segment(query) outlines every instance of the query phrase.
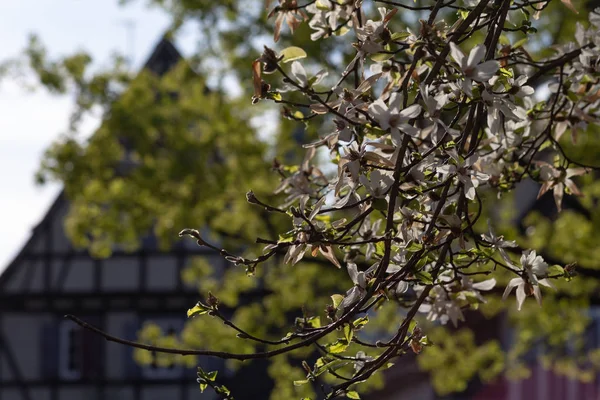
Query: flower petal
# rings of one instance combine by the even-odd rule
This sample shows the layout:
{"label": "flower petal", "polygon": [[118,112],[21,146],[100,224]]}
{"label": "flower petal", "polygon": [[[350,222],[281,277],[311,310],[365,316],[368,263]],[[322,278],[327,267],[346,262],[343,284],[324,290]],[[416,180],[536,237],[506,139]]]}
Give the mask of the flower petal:
{"label": "flower petal", "polygon": [[498,70],[500,66],[497,61],[488,61],[481,64],[476,67],[471,76],[472,79],[480,82],[487,81],[494,76],[494,75]]}
{"label": "flower petal", "polygon": [[476,46],[470,51],[467,62],[467,68],[472,68],[476,66],[484,57],[485,56],[486,48],[483,44],[481,44]]}
{"label": "flower petal", "polygon": [[551,281],[546,278],[538,280],[538,284],[554,289],[555,289],[555,287],[551,282]]}
{"label": "flower petal", "polygon": [[405,118],[417,118],[421,111],[421,106],[418,104],[414,104],[404,109],[400,112],[400,115]]}
{"label": "flower petal", "polygon": [[542,304],[542,297],[540,287],[536,285],[536,286],[533,287],[533,294],[539,306],[543,305]]}
{"label": "flower petal", "polygon": [[494,278],[480,282],[474,283],[472,286],[474,289],[487,291],[492,289],[494,288],[496,284],[496,280]]}
{"label": "flower petal", "polygon": [[520,285],[519,285],[516,290],[516,296],[518,308],[519,312],[520,311],[525,300],[526,296],[525,291],[525,287],[524,283]]}
{"label": "flower petal", "polygon": [[512,278],[507,285],[502,297],[502,300],[506,300],[506,299],[514,287],[519,285],[523,283],[523,282],[522,278]]}
{"label": "flower petal", "polygon": [[395,291],[396,295],[400,295],[408,291],[409,285],[408,283],[404,281],[400,281],[396,287]]}
{"label": "flower petal", "polygon": [[460,49],[455,43],[451,42],[450,45],[450,50],[452,58],[462,67],[463,65],[463,61],[465,57],[461,50]]}
{"label": "flower petal", "polygon": [[354,263],[347,263],[347,268],[349,275],[351,279],[354,284],[358,284],[358,272],[357,265]]}
{"label": "flower petal", "polygon": [[389,122],[389,117],[390,113],[387,106],[381,98],[379,98],[371,104],[368,108],[369,113],[377,120],[380,125],[381,129],[386,130],[390,127]]}
{"label": "flower petal", "polygon": [[339,305],[337,309],[344,310],[349,306],[355,303],[361,296],[360,289],[356,286],[354,287],[348,291],[346,296]]}
{"label": "flower petal", "polygon": [[301,86],[306,87],[308,83],[307,75],[305,70],[301,63],[297,61],[293,61],[291,68],[291,71],[293,76],[298,82]]}
{"label": "flower petal", "polygon": [[557,209],[559,213],[562,211],[562,201],[564,193],[564,184],[560,183],[555,186],[554,185],[553,194],[554,198]]}

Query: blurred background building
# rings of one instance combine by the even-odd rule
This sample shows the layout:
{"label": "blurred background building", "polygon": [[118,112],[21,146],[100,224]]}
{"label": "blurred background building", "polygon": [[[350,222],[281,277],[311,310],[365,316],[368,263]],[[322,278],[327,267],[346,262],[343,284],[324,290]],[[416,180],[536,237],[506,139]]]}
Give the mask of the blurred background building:
{"label": "blurred background building", "polygon": [[[191,258],[197,256],[212,257],[211,265],[224,265],[222,258],[205,252],[190,241],[177,243],[170,251],[159,251],[156,238],[151,235],[144,238],[141,247],[133,253],[115,249],[111,258],[100,260],[92,258],[87,252],[73,248],[62,226],[70,204],[61,192],[45,215],[35,227],[28,240],[0,276],[0,400],[71,400],[88,398],[92,400],[180,400],[217,398],[211,390],[200,395],[194,368],[187,369],[181,366],[160,367],[156,364],[144,367],[135,363],[131,348],[109,342],[63,318],[64,314],[73,314],[105,331],[128,340],[137,340],[137,333],[146,321],[153,321],[165,332],[180,332],[186,319],[185,310],[198,300],[197,288],[185,285],[181,278],[181,271]],[[449,396],[448,400],[517,400],[540,399],[596,400],[600,398],[600,381],[584,383],[553,374],[540,366],[535,366],[529,379],[514,382],[501,379],[491,385],[473,381],[466,393]],[[407,357],[386,373],[386,389],[368,398],[388,400],[411,399],[436,399],[426,374],[419,372],[414,357]],[[232,389],[239,399],[265,399],[271,386],[265,371],[259,368],[254,371],[241,371],[236,375],[225,375],[224,383]],[[162,75],[182,58],[172,43],[163,39],[156,46],[143,67]],[[474,317],[468,320],[480,342],[501,336],[505,345],[510,344],[510,332],[503,318],[488,320]],[[546,211],[553,203],[550,195],[545,197],[546,207],[534,203],[538,187],[524,187],[520,195],[521,219],[532,206]],[[600,344],[600,332],[597,321],[588,328],[589,343],[595,348]],[[224,371],[224,363],[212,358],[205,367]],[[530,362],[536,363],[533,353]]]}
{"label": "blurred background building", "polygon": [[[169,252],[159,251],[156,239],[151,235],[144,238],[140,249],[132,253],[115,249],[112,257],[104,260],[93,259],[87,252],[73,248],[64,231],[64,220],[70,204],[61,192],[38,225],[34,228],[30,238],[15,258],[0,276],[0,400],[132,399],[198,399],[199,391],[195,379],[195,370],[176,366],[161,368],[155,364],[143,368],[136,364],[130,348],[107,342],[99,336],[63,318],[64,314],[75,314],[101,329],[123,338],[136,341],[138,331],[145,321],[153,321],[166,332],[180,332],[186,319],[185,310],[198,300],[197,288],[183,285],[180,272],[192,256],[211,256],[191,242],[179,242]],[[163,74],[182,58],[169,40],[162,39],[157,45],[144,67],[158,74]],[[220,369],[222,364],[217,360],[205,368]],[[215,257],[214,264],[224,263],[222,257]],[[208,392],[202,398],[212,398]]]}

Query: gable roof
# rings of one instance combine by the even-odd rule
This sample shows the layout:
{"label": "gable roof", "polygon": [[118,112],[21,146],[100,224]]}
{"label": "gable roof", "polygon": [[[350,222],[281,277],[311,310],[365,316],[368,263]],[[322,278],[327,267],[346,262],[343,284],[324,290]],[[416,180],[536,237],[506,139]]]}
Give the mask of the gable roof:
{"label": "gable roof", "polygon": [[[31,250],[36,243],[37,238],[50,224],[53,217],[65,202],[68,202],[66,195],[62,189],[42,219],[33,229],[29,238],[17,254],[4,270],[0,274],[0,288],[6,283],[15,272],[20,263]],[[179,62],[183,58],[181,54],[170,40],[164,34],[157,44],[141,70],[149,70],[160,76],[164,75]]]}

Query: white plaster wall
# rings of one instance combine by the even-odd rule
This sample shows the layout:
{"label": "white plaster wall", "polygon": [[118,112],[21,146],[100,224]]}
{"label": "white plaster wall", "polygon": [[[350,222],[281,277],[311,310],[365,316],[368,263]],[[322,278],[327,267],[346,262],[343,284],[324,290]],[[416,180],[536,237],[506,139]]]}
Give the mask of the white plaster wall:
{"label": "white plaster wall", "polygon": [[59,207],[56,211],[53,217],[51,233],[52,235],[52,239],[53,251],[58,252],[65,252],[69,250],[72,246],[66,235],[64,228],[64,224],[65,218],[68,212],[69,207],[69,203],[65,200]]}
{"label": "white plaster wall", "polygon": [[19,263],[17,268],[15,269],[13,274],[10,280],[8,281],[3,289],[8,293],[12,293],[21,292],[21,288],[24,281],[25,276],[25,272],[24,263]]}
{"label": "white plaster wall", "polygon": [[[31,280],[27,283],[28,289],[32,292],[38,293],[44,291],[45,268],[45,264],[43,260],[39,260],[31,262],[31,267],[34,271],[31,275]],[[27,263],[27,262],[22,265],[22,269]]]}
{"label": "white plaster wall", "polygon": [[109,292],[135,290],[137,289],[138,281],[138,265],[139,261],[137,257],[113,257],[103,261],[102,266],[102,290]]}
{"label": "white plaster wall", "polygon": [[170,257],[163,256],[155,258],[148,258],[147,263],[147,286],[150,291],[170,291],[175,290],[179,278],[177,268],[177,261],[176,257]]}
{"label": "white plaster wall", "polygon": [[88,292],[93,290],[94,280],[94,261],[92,260],[75,259],[70,261],[71,264],[65,279],[63,289],[64,292]]}
{"label": "white plaster wall", "polygon": [[[108,379],[122,379],[126,376],[125,365],[125,361],[127,356],[130,352],[125,346],[110,342],[107,342],[105,346],[105,357],[106,375]],[[127,333],[126,330],[127,325],[138,320],[134,313],[121,312],[123,313],[112,313],[106,314],[105,322],[106,326],[106,331],[120,337],[125,337]]]}
{"label": "white plaster wall", "polygon": [[29,380],[41,379],[40,373],[41,355],[41,334],[43,324],[49,322],[50,318],[44,314],[4,313],[2,327],[2,332],[8,346],[12,351],[21,374],[24,379]]}

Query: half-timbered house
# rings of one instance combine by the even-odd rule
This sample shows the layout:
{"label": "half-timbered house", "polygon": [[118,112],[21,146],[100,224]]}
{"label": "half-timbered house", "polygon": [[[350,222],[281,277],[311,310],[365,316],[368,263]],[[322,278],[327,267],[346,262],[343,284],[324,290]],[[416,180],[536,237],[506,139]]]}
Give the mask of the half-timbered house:
{"label": "half-timbered house", "polygon": [[[155,238],[151,235],[143,239],[141,247],[135,252],[114,251],[109,259],[94,259],[87,252],[72,247],[62,225],[69,208],[69,200],[61,193],[38,225],[34,228],[30,238],[0,277],[0,400],[177,400],[198,399],[200,394],[195,379],[195,371],[176,366],[161,368],[156,366],[142,367],[134,362],[130,348],[105,341],[100,337],[63,318],[64,314],[74,314],[106,331],[133,341],[145,321],[154,321],[165,331],[179,332],[185,321],[185,310],[198,300],[196,287],[186,287],[179,276],[190,257],[204,255],[201,248],[191,245],[191,241],[178,243],[168,252],[159,250]],[[168,40],[162,39],[144,66],[161,76],[181,59],[179,52]],[[210,392],[200,398],[212,398]],[[217,258],[214,263],[224,263]]]}

